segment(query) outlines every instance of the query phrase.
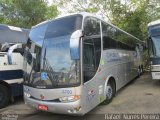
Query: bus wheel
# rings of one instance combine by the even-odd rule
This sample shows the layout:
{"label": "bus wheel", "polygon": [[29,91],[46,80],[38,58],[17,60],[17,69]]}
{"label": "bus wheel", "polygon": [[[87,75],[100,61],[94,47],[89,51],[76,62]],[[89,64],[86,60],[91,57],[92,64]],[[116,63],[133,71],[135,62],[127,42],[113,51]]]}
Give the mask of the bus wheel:
{"label": "bus wheel", "polygon": [[115,95],[116,89],[115,91],[115,86],[114,82],[111,82],[109,81],[106,88],[106,100],[104,102],[105,104],[109,104],[112,100]]}
{"label": "bus wheel", "polygon": [[9,89],[5,86],[4,85],[0,85],[0,109],[4,107],[9,103],[10,95]]}

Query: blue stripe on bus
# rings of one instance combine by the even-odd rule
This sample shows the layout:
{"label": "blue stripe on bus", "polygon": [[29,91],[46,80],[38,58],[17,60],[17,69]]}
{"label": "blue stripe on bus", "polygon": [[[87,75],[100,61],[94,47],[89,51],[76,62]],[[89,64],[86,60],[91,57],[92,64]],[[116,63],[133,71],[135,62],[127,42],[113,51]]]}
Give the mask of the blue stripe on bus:
{"label": "blue stripe on bus", "polygon": [[21,70],[7,70],[3,71],[0,71],[0,80],[7,80],[18,79],[23,78],[23,71]]}
{"label": "blue stripe on bus", "polygon": [[14,84],[10,84],[11,88],[11,92],[14,97],[21,95],[23,95],[23,84],[21,83],[22,84],[12,83]]}

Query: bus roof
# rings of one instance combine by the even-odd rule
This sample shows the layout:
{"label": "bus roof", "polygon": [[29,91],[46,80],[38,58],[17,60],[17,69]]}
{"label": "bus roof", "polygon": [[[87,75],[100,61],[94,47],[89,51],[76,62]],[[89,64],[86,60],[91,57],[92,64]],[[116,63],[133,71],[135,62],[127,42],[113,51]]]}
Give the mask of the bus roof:
{"label": "bus roof", "polygon": [[102,21],[117,29],[122,32],[126,34],[140,42],[144,44],[144,41],[141,40],[132,35],[121,29],[117,27],[111,23],[106,21],[100,17],[99,17],[96,15],[86,12],[81,12],[79,13],[73,13],[66,15],[57,17],[57,18],[49,20],[47,20],[36,25],[32,27],[33,29],[39,26],[47,24],[52,21],[57,19],[69,16],[74,15],[82,15],[84,18],[90,16],[90,17],[94,17],[101,20]]}
{"label": "bus roof", "polygon": [[148,27],[160,24],[160,20],[155,20],[157,21],[153,21],[148,24]]}
{"label": "bus roof", "polygon": [[28,29],[21,28],[7,25],[3,24],[0,24],[0,43],[23,43],[25,44],[27,42],[28,36],[30,30]]}

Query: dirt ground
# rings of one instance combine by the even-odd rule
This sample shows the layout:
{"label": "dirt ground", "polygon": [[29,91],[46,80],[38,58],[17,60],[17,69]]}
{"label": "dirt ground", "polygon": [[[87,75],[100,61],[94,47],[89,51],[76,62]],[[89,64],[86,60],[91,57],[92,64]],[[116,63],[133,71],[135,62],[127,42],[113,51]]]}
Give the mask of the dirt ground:
{"label": "dirt ground", "polygon": [[[96,119],[100,119],[98,120],[105,119],[113,119],[113,117],[115,117],[114,119],[122,118],[123,113],[124,114],[134,114],[130,117],[136,118],[140,117],[135,115],[139,114],[158,114],[160,120],[160,81],[156,81],[152,80],[150,74],[148,73],[144,73],[141,77],[134,80],[124,87],[119,91],[118,92],[112,102],[108,105],[100,105],[95,108],[90,112],[84,116],[82,117],[78,117],[62,115],[52,114],[54,113],[48,113],[40,111],[34,110],[25,105],[23,101],[23,97],[20,97],[16,98],[15,102],[9,105],[5,108],[0,110],[0,115],[1,113],[0,119],[5,120],[6,117],[15,117],[15,120],[22,120],[20,119],[27,120],[67,120],[74,119],[81,120],[86,119],[84,120]],[[6,116],[9,115],[11,116]]]}

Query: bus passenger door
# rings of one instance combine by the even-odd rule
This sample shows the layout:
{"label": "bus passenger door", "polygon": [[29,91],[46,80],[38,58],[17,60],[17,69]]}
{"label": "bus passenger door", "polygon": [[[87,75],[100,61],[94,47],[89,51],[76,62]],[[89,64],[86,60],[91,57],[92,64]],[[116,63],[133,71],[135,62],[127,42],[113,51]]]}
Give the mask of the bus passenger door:
{"label": "bus passenger door", "polygon": [[96,71],[95,70],[95,65],[94,52],[94,48],[93,43],[89,43],[85,42],[87,43],[84,42],[83,47],[83,81],[85,84],[88,80],[92,79],[92,78],[94,75]]}
{"label": "bus passenger door", "polygon": [[99,95],[98,88],[97,79],[101,79],[99,75],[100,74],[96,74],[99,66],[101,54],[101,43],[100,26],[100,22],[98,19],[90,17],[86,17],[84,21],[84,28],[83,33],[84,35],[82,39],[83,42],[82,47],[82,59],[83,57],[82,64],[82,73],[83,87],[82,92],[84,99],[83,97],[83,102],[85,110],[85,112],[87,112],[89,111],[99,104]]}
{"label": "bus passenger door", "polygon": [[97,98],[96,94],[98,94],[97,91],[97,85],[95,76],[96,72],[95,57],[94,43],[93,45],[92,40],[87,40],[87,41],[83,43],[83,84],[84,82],[83,89],[83,94],[85,98],[84,99],[86,111],[88,111],[95,107],[97,104]]}

